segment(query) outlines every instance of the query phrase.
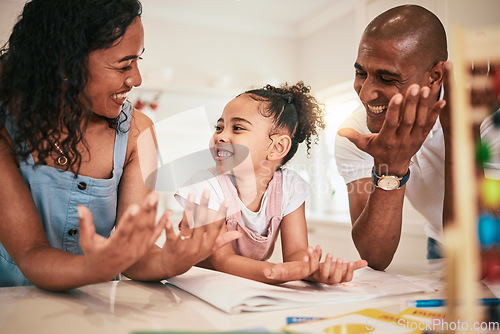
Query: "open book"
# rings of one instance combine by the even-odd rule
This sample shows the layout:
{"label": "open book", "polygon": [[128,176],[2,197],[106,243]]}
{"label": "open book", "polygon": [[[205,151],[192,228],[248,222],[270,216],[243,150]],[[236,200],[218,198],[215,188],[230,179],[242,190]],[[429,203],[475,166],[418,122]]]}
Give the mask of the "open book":
{"label": "open book", "polygon": [[411,293],[437,291],[444,286],[440,282],[394,275],[367,268],[355,270],[353,281],[330,286],[324,284],[295,281],[277,285],[271,285],[215,271],[197,267],[193,267],[186,273],[166,280],[166,282],[188,292],[227,313],[238,313],[244,311],[262,311],[327,304],[350,302],[371,299],[385,296]]}

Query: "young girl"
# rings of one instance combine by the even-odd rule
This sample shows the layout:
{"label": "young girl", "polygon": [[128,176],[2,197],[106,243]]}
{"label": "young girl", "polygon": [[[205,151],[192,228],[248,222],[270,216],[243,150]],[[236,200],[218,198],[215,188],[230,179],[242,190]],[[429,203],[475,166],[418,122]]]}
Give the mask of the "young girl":
{"label": "young girl", "polygon": [[[251,90],[241,94],[227,104],[217,123],[210,145],[211,152],[216,163],[214,168],[198,172],[175,194],[182,206],[190,193],[197,194],[196,202],[200,203],[199,197],[207,188],[211,193],[209,208],[217,211],[225,199],[227,204],[226,226],[229,231],[236,230],[242,232],[243,236],[213,253],[209,260],[211,266],[217,270],[266,283],[276,283],[304,279],[331,284],[352,280],[353,270],[366,266],[366,261],[362,260],[345,264],[340,258],[333,262],[332,254],[327,254],[324,262],[320,263],[322,252],[319,246],[314,249],[308,245],[305,211],[305,200],[311,187],[296,173],[283,167],[296,153],[299,143],[305,142],[309,152],[313,136],[317,136],[318,128],[324,128],[323,110],[309,93],[311,89],[300,82],[293,86],[283,85],[280,89],[269,85],[261,89]],[[284,264],[274,264],[266,261],[272,254],[277,236],[280,229]],[[181,230],[181,234],[189,236],[190,231]]]}

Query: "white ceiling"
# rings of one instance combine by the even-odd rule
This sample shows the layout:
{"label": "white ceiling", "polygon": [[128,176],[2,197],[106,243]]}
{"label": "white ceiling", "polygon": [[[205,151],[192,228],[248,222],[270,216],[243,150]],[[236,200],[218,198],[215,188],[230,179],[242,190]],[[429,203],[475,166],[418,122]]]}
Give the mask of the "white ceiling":
{"label": "white ceiling", "polygon": [[[335,20],[354,9],[355,1],[349,0],[141,0],[143,7],[143,19],[157,19],[179,23],[241,31],[273,36],[284,36],[293,38],[305,36],[326,24]],[[7,4],[10,8],[18,8],[20,12],[27,0],[0,0],[0,8]]]}
{"label": "white ceiling", "polygon": [[[352,0],[140,0],[143,6],[143,22],[148,31],[148,55],[141,64],[141,68],[144,80],[143,88],[189,87],[182,89],[189,90],[198,89],[202,92],[215,85],[218,91],[225,87],[247,87],[250,82],[280,82],[293,75],[297,70],[296,58],[287,56],[294,45],[298,45],[297,40],[308,36],[328,24],[343,17],[354,10],[356,1]],[[0,37],[7,39],[16,18],[27,0],[0,0]],[[215,35],[213,45],[202,40],[211,34]],[[239,41],[232,40],[234,33],[243,33],[244,38]],[[183,49],[185,53],[171,52],[177,49]],[[170,42],[167,46],[164,41],[167,35]],[[186,44],[184,34],[191,43]],[[251,45],[246,44],[248,40],[253,41]],[[201,36],[192,35],[199,31]],[[277,51],[274,43],[280,47]],[[256,50],[254,44],[261,48]],[[280,37],[277,42],[274,37]]]}
{"label": "white ceiling", "polygon": [[174,22],[208,27],[241,31],[273,36],[302,37],[312,32],[326,24],[333,21],[354,9],[355,1],[347,0],[142,0],[144,19],[154,18]]}
{"label": "white ceiling", "polygon": [[168,18],[176,16],[177,19],[188,21],[205,17],[213,18],[214,21],[232,19],[236,20],[260,22],[275,22],[276,24],[291,25],[297,25],[329,4],[337,2],[337,0],[142,0],[143,7],[145,8],[145,13],[154,13],[155,15]]}

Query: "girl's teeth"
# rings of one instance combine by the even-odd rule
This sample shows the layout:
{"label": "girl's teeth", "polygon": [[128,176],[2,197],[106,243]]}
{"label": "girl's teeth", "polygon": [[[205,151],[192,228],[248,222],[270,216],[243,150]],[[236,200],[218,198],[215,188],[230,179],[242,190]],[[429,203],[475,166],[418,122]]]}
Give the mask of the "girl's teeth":
{"label": "girl's teeth", "polygon": [[218,151],[217,153],[218,157],[227,157],[231,155],[231,153],[224,151]]}

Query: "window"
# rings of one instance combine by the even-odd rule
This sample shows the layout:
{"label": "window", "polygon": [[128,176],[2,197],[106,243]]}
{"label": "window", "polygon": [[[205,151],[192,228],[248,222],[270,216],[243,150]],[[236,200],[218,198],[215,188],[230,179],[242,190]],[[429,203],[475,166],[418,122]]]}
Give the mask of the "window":
{"label": "window", "polygon": [[360,104],[358,97],[352,87],[352,81],[334,86],[315,95],[317,99],[326,106],[326,129],[321,134],[318,145],[311,147],[310,157],[306,159],[305,147],[301,147],[296,156],[290,162],[290,168],[295,170],[311,184],[312,192],[307,207],[308,215],[316,217],[333,216],[335,220],[350,222],[349,214],[347,189],[344,181],[337,171],[334,148],[336,132],[341,124]]}

